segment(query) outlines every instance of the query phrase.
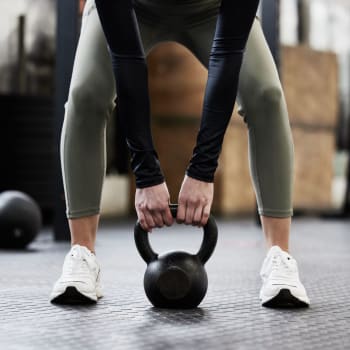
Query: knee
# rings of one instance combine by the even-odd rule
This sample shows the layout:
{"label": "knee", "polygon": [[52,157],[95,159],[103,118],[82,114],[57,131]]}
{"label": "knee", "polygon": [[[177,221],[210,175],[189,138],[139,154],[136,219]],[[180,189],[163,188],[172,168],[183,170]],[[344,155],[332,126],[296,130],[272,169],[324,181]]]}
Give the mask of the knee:
{"label": "knee", "polygon": [[272,86],[265,87],[258,93],[256,99],[255,103],[258,108],[262,108],[266,111],[273,110],[279,107],[283,101],[284,97],[282,89],[280,85],[270,85]]}
{"label": "knee", "polygon": [[105,123],[106,120],[110,115],[114,107],[114,102],[112,98],[106,98],[106,96],[98,93],[98,89],[87,88],[87,85],[82,84],[71,87],[67,103],[66,104],[66,116],[73,119],[78,125],[80,122],[89,123]]}
{"label": "knee", "polygon": [[271,121],[276,120],[280,120],[286,117],[288,118],[286,106],[283,91],[281,86],[276,84],[277,85],[272,85],[266,86],[261,89],[259,89],[256,93],[251,95],[249,99],[243,108],[244,112],[245,121],[249,124],[254,123],[265,123],[269,120]]}

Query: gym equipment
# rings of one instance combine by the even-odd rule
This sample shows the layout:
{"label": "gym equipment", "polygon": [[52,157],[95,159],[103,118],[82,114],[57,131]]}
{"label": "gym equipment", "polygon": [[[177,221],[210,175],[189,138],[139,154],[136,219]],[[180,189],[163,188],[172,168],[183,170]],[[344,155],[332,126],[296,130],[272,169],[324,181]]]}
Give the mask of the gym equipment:
{"label": "gym equipment", "polygon": [[0,248],[15,249],[23,249],[35,238],[39,231],[41,226],[41,212],[39,207],[33,199],[24,193],[17,191],[6,191],[0,194]]}
{"label": "gym equipment", "polygon": [[[208,260],[214,251],[217,241],[218,232],[216,223],[214,217],[210,216],[207,223],[203,228],[204,234],[202,243],[198,253],[193,255],[186,252],[180,251],[170,252],[160,256],[152,250],[149,241],[148,232],[142,229],[141,225],[137,222],[135,226],[134,235],[136,246],[140,255],[148,265],[144,277],[144,286],[145,292],[149,300],[155,307],[164,308],[172,308],[185,309],[197,307],[203,299],[206,293],[208,284],[208,280],[204,265]],[[172,204],[170,207],[173,217],[176,217],[177,209],[177,205]]]}

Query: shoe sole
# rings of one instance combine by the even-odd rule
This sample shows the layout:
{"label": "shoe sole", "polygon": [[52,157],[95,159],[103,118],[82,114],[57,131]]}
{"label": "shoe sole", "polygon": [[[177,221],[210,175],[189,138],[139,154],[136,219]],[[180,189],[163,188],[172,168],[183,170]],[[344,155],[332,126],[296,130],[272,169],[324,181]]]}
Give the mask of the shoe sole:
{"label": "shoe sole", "polygon": [[78,305],[82,305],[95,304],[96,300],[90,298],[82,294],[75,287],[69,286],[71,287],[67,287],[65,291],[61,294],[51,300],[51,303],[56,304],[61,304]]}
{"label": "shoe sole", "polygon": [[309,304],[299,299],[292,295],[292,293],[287,289],[281,289],[277,295],[271,299],[268,300],[261,304],[265,307],[276,308],[304,308],[309,307]]}

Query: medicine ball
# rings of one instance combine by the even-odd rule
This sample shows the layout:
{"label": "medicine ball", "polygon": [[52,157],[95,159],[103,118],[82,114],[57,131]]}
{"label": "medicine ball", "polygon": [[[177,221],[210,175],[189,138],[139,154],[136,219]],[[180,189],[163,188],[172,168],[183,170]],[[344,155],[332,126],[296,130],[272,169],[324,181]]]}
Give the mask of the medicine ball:
{"label": "medicine ball", "polygon": [[15,249],[23,249],[36,237],[41,227],[41,212],[39,207],[33,199],[24,193],[17,191],[6,191],[0,194],[0,248]]}

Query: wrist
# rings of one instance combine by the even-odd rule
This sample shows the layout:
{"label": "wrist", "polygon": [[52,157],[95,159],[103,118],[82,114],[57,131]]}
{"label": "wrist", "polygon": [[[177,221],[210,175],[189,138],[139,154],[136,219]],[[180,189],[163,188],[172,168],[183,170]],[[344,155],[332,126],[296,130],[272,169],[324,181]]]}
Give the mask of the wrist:
{"label": "wrist", "polygon": [[137,189],[141,189],[155,186],[159,185],[165,182],[165,180],[163,176],[157,176],[159,177],[146,178],[140,179],[136,179],[136,187]]}
{"label": "wrist", "polygon": [[164,182],[164,176],[161,170],[160,165],[156,151],[153,149],[145,151],[131,151],[131,166],[136,179],[136,188],[144,188],[153,186],[158,185]]}
{"label": "wrist", "polygon": [[196,180],[208,183],[213,183],[214,181],[214,176],[210,174],[204,174],[206,175],[200,174],[198,173],[193,171],[189,168],[188,170],[187,168],[186,175],[189,177]]}

